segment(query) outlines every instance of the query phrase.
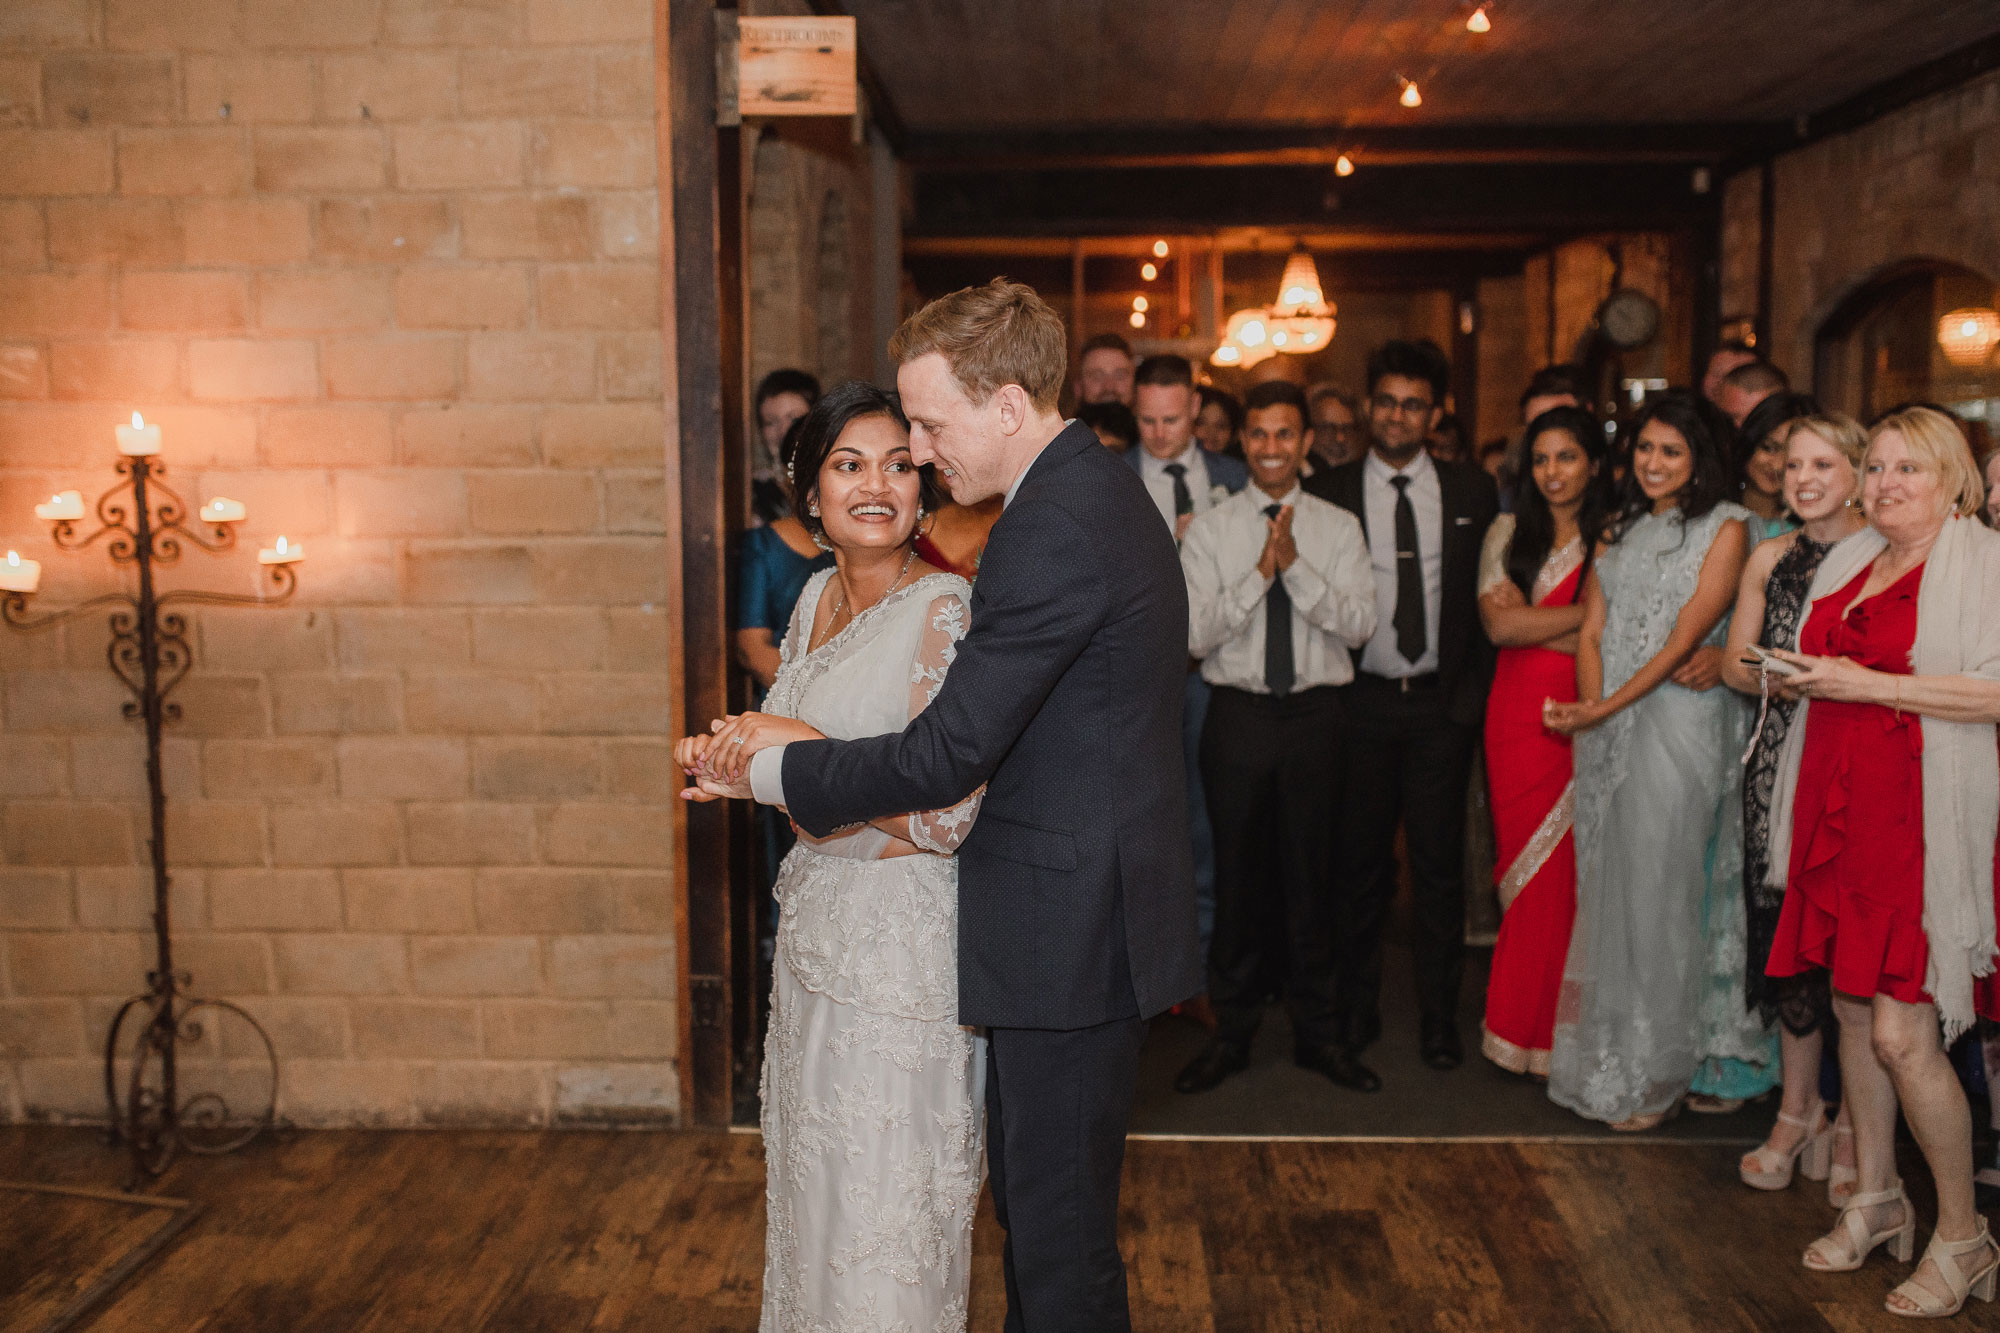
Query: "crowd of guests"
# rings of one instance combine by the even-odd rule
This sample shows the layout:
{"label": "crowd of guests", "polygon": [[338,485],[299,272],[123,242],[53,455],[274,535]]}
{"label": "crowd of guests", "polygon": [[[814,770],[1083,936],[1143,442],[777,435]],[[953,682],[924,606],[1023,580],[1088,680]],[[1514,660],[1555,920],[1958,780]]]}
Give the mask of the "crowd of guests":
{"label": "crowd of guests", "polygon": [[[1210,991],[1194,1010],[1213,1031],[1175,1086],[1199,1094],[1243,1069],[1267,1003],[1286,1004],[1297,1063],[1357,1092],[1382,1086],[1365,1053],[1380,1038],[1384,925],[1406,860],[1422,1060],[1441,1071],[1462,1064],[1466,808],[1482,758],[1502,910],[1479,1044],[1495,1065],[1545,1082],[1551,1100],[1618,1130],[1650,1130],[1682,1109],[1723,1113],[1777,1090],[1775,1126],[1738,1169],[1756,1189],[1824,1179],[1840,1220],[1802,1259],[1822,1272],[1857,1268],[1884,1241],[1906,1263],[1914,1254],[1915,1215],[1895,1174],[1899,1110],[1936,1180],[1938,1222],[1917,1273],[1888,1299],[1893,1313],[1944,1314],[1993,1295],[2000,1257],[1975,1206],[1970,1106],[1947,1051],[1981,1019],[2000,1019],[1994,885],[2000,850],[2000,533],[2000,452],[1981,473],[1960,423],[1938,407],[1909,404],[1864,426],[1821,408],[1747,347],[1726,344],[1710,361],[1700,389],[1657,392],[1615,433],[1598,419],[1581,369],[1545,367],[1521,393],[1519,434],[1474,450],[1447,411],[1450,365],[1429,341],[1388,342],[1369,357],[1363,394],[1270,380],[1236,398],[1171,354],[1137,359],[1121,337],[1087,341],[1076,368],[1074,415],[1128,459],[1179,546],[1190,604],[1184,755]],[[796,592],[824,557],[777,507],[744,544],[739,660],[765,684]],[[924,558],[972,576],[999,502],[936,514]],[[763,440],[782,474],[787,425],[810,406],[818,386],[780,371],[756,395]]]}

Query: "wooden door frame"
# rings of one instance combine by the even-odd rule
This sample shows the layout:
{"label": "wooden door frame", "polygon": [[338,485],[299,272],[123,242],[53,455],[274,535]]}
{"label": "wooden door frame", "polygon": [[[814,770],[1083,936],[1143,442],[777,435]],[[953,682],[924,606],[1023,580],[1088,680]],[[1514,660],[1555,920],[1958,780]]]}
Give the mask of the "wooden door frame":
{"label": "wooden door frame", "polygon": [[[660,208],[669,660],[682,678],[670,694],[669,731],[677,737],[730,710],[733,676],[729,647],[729,554],[742,524],[744,398],[748,359],[744,313],[742,180],[739,129],[717,126],[716,14],[734,9],[710,0],[654,0],[655,88]],[[680,1120],[686,1125],[723,1129],[730,1123],[737,1063],[748,1016],[734,999],[752,959],[744,936],[749,812],[737,802],[692,806],[675,801],[673,819]]]}

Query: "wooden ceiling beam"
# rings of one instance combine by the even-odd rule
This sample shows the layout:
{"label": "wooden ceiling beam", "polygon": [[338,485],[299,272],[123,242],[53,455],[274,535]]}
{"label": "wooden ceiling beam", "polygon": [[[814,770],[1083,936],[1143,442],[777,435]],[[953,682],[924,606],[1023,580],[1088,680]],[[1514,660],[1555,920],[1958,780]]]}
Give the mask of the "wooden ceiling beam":
{"label": "wooden ceiling beam", "polygon": [[908,142],[902,159],[916,170],[1072,170],[1141,167],[1329,166],[1345,151],[1360,165],[1651,163],[1701,165],[1781,146],[1795,139],[1793,125],[1752,122],[1690,125],[1299,126],[1274,128],[1206,126],[1087,130],[1057,133],[965,133],[916,135]]}
{"label": "wooden ceiling beam", "polygon": [[[1226,254],[1259,253],[1283,254],[1300,245],[1322,254],[1347,253],[1457,251],[1511,251],[1535,248],[1549,239],[1545,232],[1434,233],[1399,231],[1344,231],[1314,227],[1288,228],[1224,228],[1190,237],[1205,249],[1212,248]],[[1027,257],[1067,258],[1077,252],[1087,258],[1146,258],[1160,233],[1078,238],[1035,236],[906,236],[902,245],[905,255],[928,258],[1004,258]],[[1186,233],[1174,232],[1177,240]]]}

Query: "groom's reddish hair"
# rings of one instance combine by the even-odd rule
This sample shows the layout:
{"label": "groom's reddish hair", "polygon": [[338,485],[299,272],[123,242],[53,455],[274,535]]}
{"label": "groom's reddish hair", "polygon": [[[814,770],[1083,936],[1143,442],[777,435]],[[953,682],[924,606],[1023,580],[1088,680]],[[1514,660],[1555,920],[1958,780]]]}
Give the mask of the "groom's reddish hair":
{"label": "groom's reddish hair", "polygon": [[955,379],[974,403],[982,403],[1007,383],[1019,385],[1042,411],[1056,411],[1067,366],[1066,334],[1060,317],[1028,285],[998,277],[984,286],[965,288],[930,302],[899,326],[887,350],[899,366],[934,352],[943,356]]}

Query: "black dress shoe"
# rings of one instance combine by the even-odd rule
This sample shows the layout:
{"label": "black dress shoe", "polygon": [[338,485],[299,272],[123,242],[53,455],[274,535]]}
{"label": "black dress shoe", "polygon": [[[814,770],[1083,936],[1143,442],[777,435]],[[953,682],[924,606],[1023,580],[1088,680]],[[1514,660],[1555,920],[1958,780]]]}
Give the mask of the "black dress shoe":
{"label": "black dress shoe", "polygon": [[1175,1091],[1186,1094],[1204,1092],[1214,1088],[1231,1075],[1247,1068],[1249,1063],[1249,1049],[1215,1038],[1178,1074],[1174,1082]]}
{"label": "black dress shoe", "polygon": [[1295,1062],[1298,1066],[1321,1074],[1341,1087],[1360,1092],[1371,1093],[1381,1090],[1382,1082],[1377,1074],[1359,1061],[1356,1053],[1337,1046],[1299,1047],[1295,1052]]}
{"label": "black dress shoe", "polygon": [[1421,1057],[1426,1065],[1436,1070],[1452,1070],[1461,1066],[1464,1058],[1462,1044],[1456,1023],[1452,1018],[1440,1015],[1427,1015],[1422,1019],[1420,1050]]}

